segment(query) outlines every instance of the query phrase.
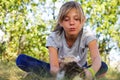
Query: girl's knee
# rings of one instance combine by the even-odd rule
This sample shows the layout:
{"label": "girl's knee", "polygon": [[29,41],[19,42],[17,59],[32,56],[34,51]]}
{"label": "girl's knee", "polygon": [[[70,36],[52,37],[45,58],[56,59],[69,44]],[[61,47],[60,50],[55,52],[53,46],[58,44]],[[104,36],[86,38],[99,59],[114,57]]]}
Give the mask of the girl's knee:
{"label": "girl's knee", "polygon": [[105,74],[108,70],[108,67],[106,63],[104,62],[102,62],[101,69],[105,70],[104,71]]}
{"label": "girl's knee", "polygon": [[102,61],[101,66],[99,70],[96,74],[96,76],[98,76],[105,75],[108,70],[108,67],[106,63],[104,61],[103,63]]}
{"label": "girl's knee", "polygon": [[21,54],[17,56],[19,57],[16,58],[16,64],[17,66],[21,65],[22,61],[24,60],[26,55],[25,54]]}

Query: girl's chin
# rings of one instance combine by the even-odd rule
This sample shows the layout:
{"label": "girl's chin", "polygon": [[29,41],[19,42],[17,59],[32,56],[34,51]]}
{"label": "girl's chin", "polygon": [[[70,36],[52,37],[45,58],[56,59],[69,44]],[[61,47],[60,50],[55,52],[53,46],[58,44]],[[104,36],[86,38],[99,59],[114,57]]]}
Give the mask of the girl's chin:
{"label": "girl's chin", "polygon": [[72,36],[70,37],[75,36],[78,34],[69,34],[69,36]]}
{"label": "girl's chin", "polygon": [[69,35],[74,36],[78,34],[79,33],[74,32],[70,32],[72,33],[69,33]]}

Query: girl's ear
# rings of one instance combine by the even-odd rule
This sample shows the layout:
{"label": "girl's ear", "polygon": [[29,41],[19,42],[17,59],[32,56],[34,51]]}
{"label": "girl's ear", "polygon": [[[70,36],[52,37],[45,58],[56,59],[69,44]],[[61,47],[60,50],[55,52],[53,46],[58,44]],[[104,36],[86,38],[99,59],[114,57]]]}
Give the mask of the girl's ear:
{"label": "girl's ear", "polygon": [[84,17],[83,22],[86,22],[86,17]]}
{"label": "girl's ear", "polygon": [[85,18],[81,20],[83,21],[81,22],[83,26],[86,21],[86,18]]}

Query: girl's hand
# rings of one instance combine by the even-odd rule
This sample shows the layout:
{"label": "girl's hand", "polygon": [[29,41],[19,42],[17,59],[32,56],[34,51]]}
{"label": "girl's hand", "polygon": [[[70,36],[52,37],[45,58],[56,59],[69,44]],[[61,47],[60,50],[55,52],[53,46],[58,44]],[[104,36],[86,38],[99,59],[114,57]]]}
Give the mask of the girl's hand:
{"label": "girl's hand", "polygon": [[56,67],[52,67],[54,68],[51,68],[50,73],[53,75],[51,76],[56,76],[59,70],[60,69]]}
{"label": "girl's hand", "polygon": [[93,80],[93,78],[91,73],[87,68],[85,69],[84,69],[86,77],[86,80]]}

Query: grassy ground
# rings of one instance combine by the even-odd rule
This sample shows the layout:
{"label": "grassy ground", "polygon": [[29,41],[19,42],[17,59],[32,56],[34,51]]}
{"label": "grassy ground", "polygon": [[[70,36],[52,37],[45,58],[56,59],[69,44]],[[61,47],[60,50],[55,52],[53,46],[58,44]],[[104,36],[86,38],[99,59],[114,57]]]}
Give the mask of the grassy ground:
{"label": "grassy ground", "polygon": [[[18,68],[15,64],[16,63],[11,62],[7,63],[8,62],[0,62],[0,80],[55,80],[53,78],[49,79],[43,78],[41,78],[32,73],[33,74],[28,74],[31,76],[24,77],[26,73]],[[96,80],[120,80],[120,73],[119,73],[116,71],[110,68],[107,74],[104,78],[98,79]]]}

